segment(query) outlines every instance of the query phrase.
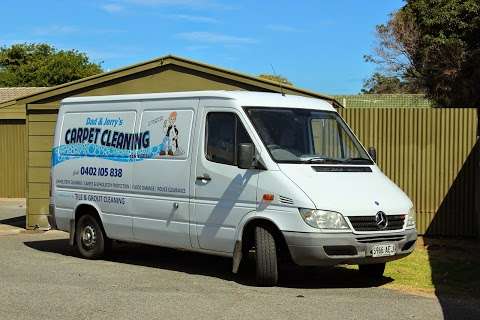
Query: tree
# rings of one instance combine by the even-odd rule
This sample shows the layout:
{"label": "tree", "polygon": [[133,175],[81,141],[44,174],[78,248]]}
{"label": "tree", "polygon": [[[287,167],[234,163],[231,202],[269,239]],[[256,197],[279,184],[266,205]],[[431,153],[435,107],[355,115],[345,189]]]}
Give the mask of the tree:
{"label": "tree", "polygon": [[293,84],[286,78],[279,75],[263,74],[262,74],[258,77],[265,79],[277,82],[284,85],[288,85],[292,86]]}
{"label": "tree", "polygon": [[432,99],[438,106],[453,107],[473,107],[480,108],[480,92],[479,88],[480,76],[480,0],[407,0],[405,5],[398,11],[392,14],[386,25],[377,26],[377,34],[378,44],[374,51],[374,56],[365,56],[366,60],[376,63],[386,71],[398,76],[404,81],[416,88],[423,88],[428,98]]}
{"label": "tree", "polygon": [[387,76],[376,71],[370,78],[364,81],[363,86],[360,93],[367,94],[389,94],[412,93],[418,93],[420,92],[419,88],[413,87],[411,83],[397,76]]}
{"label": "tree", "polygon": [[364,55],[365,61],[377,64],[379,68],[379,72],[375,72],[371,77],[365,81],[362,90],[363,93],[423,93],[422,83],[418,81],[418,74],[413,66],[411,57],[415,50],[418,37],[418,33],[410,17],[401,11],[398,11],[391,14],[387,24],[376,25],[376,34],[377,44],[374,50],[374,55]]}
{"label": "tree", "polygon": [[428,96],[440,106],[453,107],[473,107],[480,108],[480,92],[479,88],[480,78],[480,1],[476,0],[411,0],[401,9],[402,15],[407,16],[409,20],[414,22],[418,35],[414,51],[410,55],[411,63],[426,90]]}
{"label": "tree", "polygon": [[0,87],[25,86],[54,86],[103,72],[100,64],[91,62],[86,54],[75,50],[59,50],[48,44],[15,44],[9,47],[0,47]]}

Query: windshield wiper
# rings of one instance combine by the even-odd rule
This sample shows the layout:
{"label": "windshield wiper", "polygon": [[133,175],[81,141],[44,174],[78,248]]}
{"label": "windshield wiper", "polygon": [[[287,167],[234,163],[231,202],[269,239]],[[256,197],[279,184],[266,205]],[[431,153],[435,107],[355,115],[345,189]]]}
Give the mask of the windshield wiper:
{"label": "windshield wiper", "polygon": [[338,159],[329,158],[319,157],[315,157],[305,160],[306,163],[343,163],[343,161]]}

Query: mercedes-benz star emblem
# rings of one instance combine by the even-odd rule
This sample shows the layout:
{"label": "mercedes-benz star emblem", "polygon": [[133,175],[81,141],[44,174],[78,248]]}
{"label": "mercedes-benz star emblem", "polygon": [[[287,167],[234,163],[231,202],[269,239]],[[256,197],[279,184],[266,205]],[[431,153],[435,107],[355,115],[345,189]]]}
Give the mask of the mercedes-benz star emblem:
{"label": "mercedes-benz star emblem", "polygon": [[377,213],[375,217],[377,226],[380,230],[384,230],[387,227],[388,223],[387,217],[385,213],[381,211],[377,212]]}

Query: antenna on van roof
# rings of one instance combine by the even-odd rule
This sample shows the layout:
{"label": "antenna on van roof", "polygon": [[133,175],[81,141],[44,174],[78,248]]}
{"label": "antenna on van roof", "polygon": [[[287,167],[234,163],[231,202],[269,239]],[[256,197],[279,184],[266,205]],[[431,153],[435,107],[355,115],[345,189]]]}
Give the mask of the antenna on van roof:
{"label": "antenna on van roof", "polygon": [[273,66],[273,64],[270,64],[273,72],[273,74],[276,78],[277,76],[279,86],[282,96],[285,96],[285,94],[283,90],[282,84],[280,80],[280,77],[277,75]]}

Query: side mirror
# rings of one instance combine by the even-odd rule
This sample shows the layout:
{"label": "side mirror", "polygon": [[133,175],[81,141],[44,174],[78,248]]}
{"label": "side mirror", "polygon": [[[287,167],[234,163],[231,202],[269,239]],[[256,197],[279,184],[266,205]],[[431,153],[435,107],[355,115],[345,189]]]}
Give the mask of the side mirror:
{"label": "side mirror", "polygon": [[375,162],[377,162],[377,153],[375,147],[372,146],[368,148],[368,152],[370,156],[373,160]]}
{"label": "side mirror", "polygon": [[253,144],[251,143],[242,143],[238,145],[237,155],[237,159],[238,167],[242,169],[249,169],[253,167],[253,163],[255,158],[255,148]]}

